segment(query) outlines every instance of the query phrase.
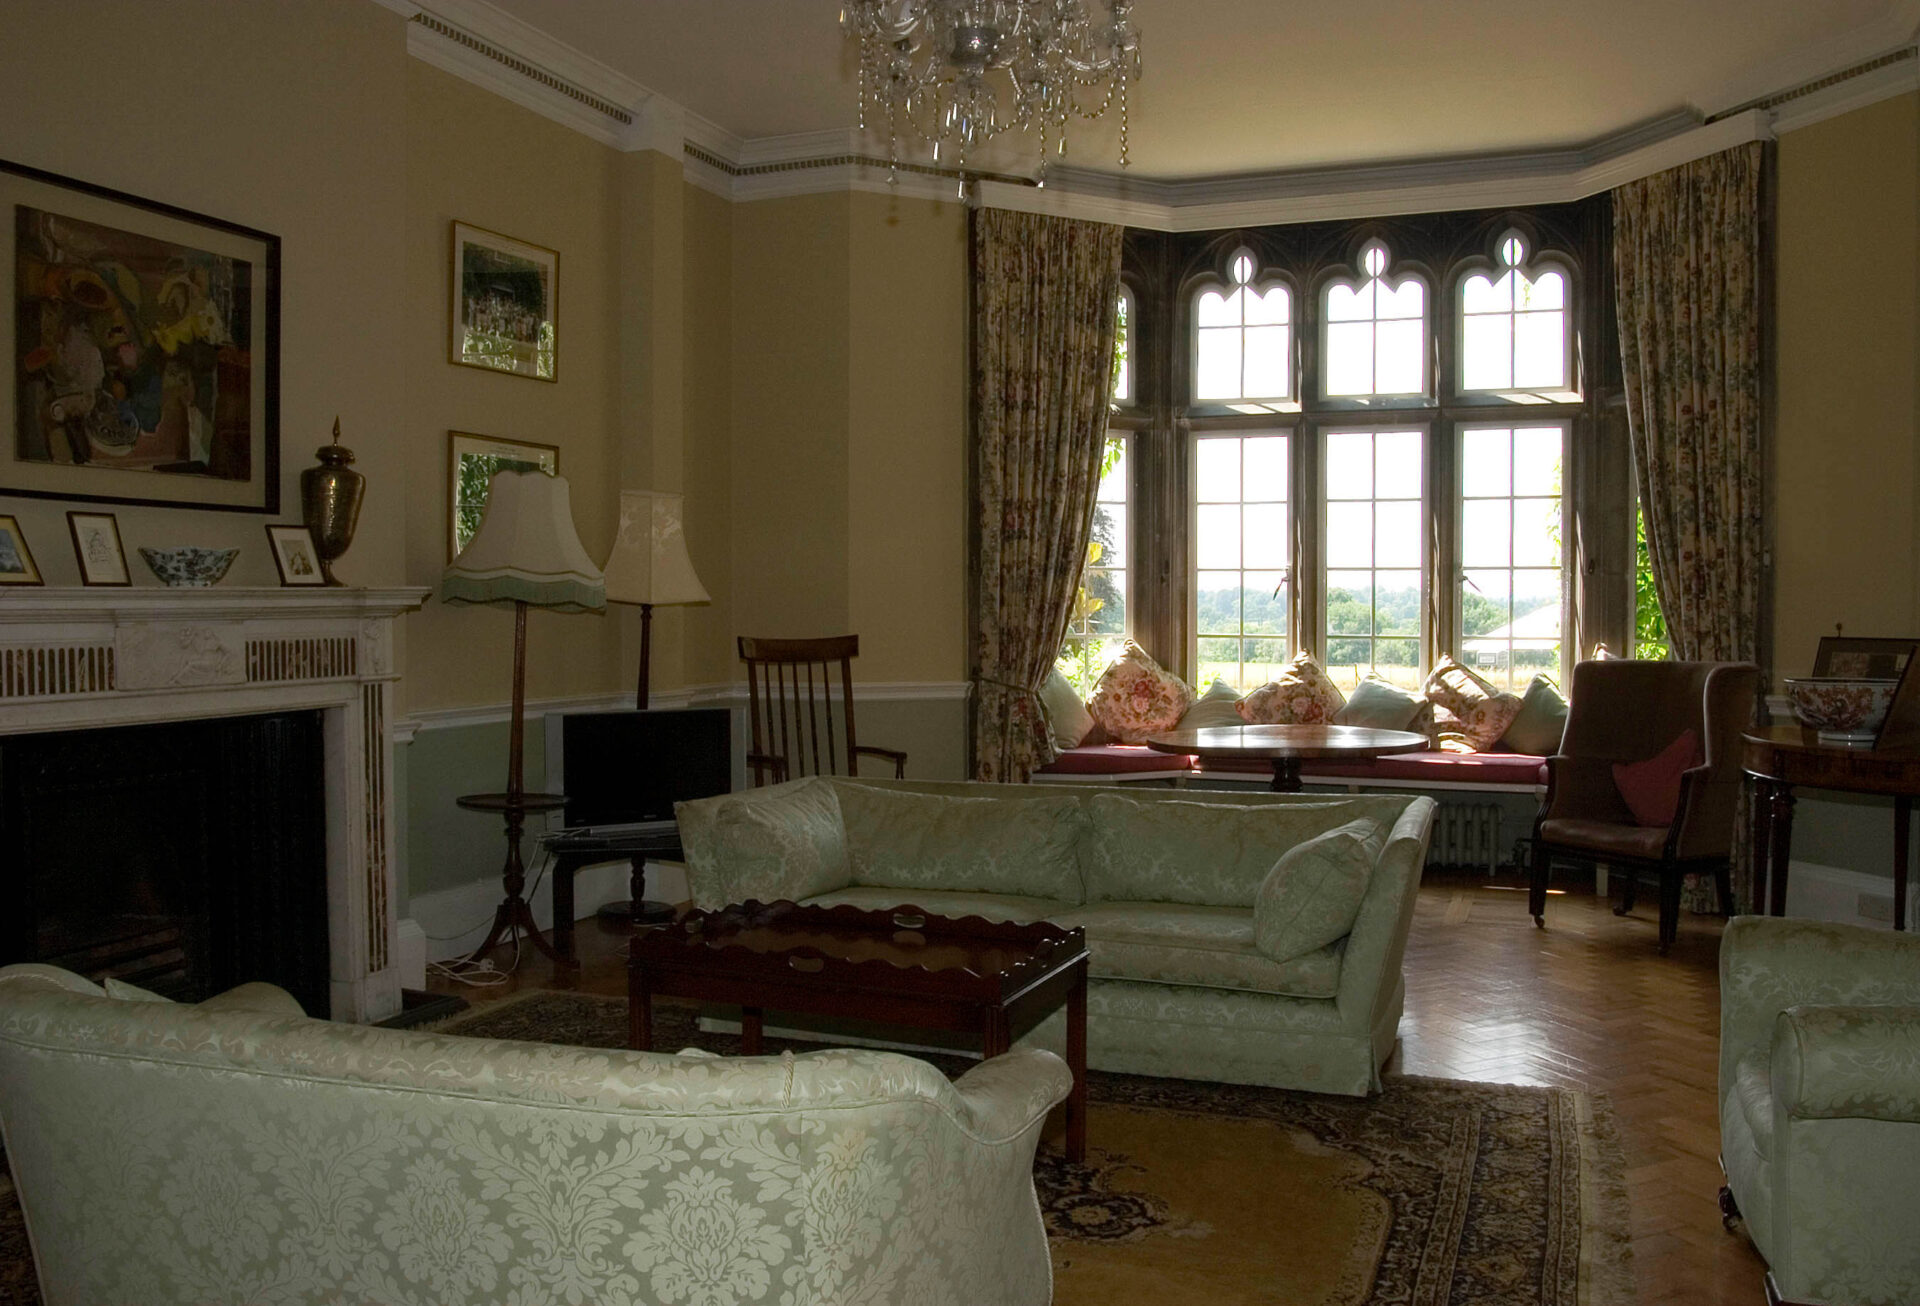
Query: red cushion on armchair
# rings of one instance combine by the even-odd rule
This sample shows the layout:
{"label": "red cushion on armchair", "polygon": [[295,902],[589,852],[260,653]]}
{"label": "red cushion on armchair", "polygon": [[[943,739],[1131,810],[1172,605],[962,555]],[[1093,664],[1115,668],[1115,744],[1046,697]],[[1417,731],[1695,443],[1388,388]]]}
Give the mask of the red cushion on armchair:
{"label": "red cushion on armchair", "polygon": [[1679,802],[1682,773],[1700,763],[1699,741],[1694,730],[1688,729],[1654,757],[1635,763],[1613,763],[1612,772],[1616,787],[1638,824],[1643,826],[1666,827],[1672,824]]}

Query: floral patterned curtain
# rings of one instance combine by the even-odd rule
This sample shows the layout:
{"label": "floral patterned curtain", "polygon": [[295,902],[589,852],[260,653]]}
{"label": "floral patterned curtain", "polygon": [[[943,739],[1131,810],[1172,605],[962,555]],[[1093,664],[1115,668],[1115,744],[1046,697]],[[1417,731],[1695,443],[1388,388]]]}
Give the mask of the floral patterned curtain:
{"label": "floral patterned curtain", "polygon": [[1055,755],[1037,695],[1064,636],[1085,555],[1107,426],[1121,258],[1121,227],[1026,213],[980,210],[973,214],[975,442],[975,635],[972,703],[973,775],[983,781],[1022,782]]}
{"label": "floral patterned curtain", "polygon": [[[1613,193],[1617,306],[1631,442],[1655,587],[1676,660],[1758,661],[1762,553],[1762,186],[1764,146],[1756,141],[1622,186]],[[1735,900],[1746,901],[1752,877],[1743,850],[1747,821],[1736,818]],[[1689,885],[1688,906],[1709,910],[1715,900],[1711,885]]]}

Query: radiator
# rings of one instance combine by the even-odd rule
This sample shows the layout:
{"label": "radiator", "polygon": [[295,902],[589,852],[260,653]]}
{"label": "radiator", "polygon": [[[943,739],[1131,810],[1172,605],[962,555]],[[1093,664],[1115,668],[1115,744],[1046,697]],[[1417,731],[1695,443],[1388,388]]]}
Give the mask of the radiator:
{"label": "radiator", "polygon": [[1470,804],[1441,801],[1437,807],[1426,863],[1428,867],[1482,867],[1491,875],[1499,864],[1501,828],[1501,808],[1494,803]]}

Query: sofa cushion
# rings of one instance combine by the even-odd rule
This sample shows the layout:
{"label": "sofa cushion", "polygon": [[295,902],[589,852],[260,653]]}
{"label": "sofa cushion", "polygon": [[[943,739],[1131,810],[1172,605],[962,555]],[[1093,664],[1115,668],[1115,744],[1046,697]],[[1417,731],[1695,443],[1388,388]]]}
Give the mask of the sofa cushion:
{"label": "sofa cushion", "polygon": [[1093,728],[1094,722],[1079,694],[1061,671],[1054,668],[1039,689],[1039,697],[1055,747],[1060,750],[1072,749],[1081,744]]}
{"label": "sofa cushion", "polygon": [[1432,706],[1424,696],[1396,685],[1378,676],[1370,674],[1361,680],[1344,704],[1331,718],[1334,724],[1393,730],[1415,729],[1413,722]]}
{"label": "sofa cushion", "polygon": [[1699,764],[1699,745],[1695,732],[1688,728],[1656,755],[1641,762],[1612,764],[1611,769],[1616,789],[1639,825],[1664,829],[1672,825],[1679,804],[1682,773]]}
{"label": "sofa cushion", "polygon": [[1079,797],[1071,793],[1031,793],[1016,799],[930,794],[844,783],[838,788],[852,884],[903,889],[953,889],[1051,899],[1074,905],[1083,901],[1079,850],[1086,819]]}
{"label": "sofa cushion", "polygon": [[1284,852],[1260,885],[1254,907],[1254,938],[1260,953],[1281,963],[1328,946],[1351,932],[1384,842],[1384,832],[1377,821],[1354,820]]}
{"label": "sofa cushion", "polygon": [[730,885],[753,886],[751,895],[765,900],[800,900],[847,885],[850,868],[838,797],[830,784],[813,779],[757,803],[736,803],[726,806],[716,817],[714,833],[717,855]]}
{"label": "sofa cushion", "polygon": [[1194,699],[1193,691],[1181,679],[1164,669],[1134,641],[1127,641],[1123,655],[1105,670],[1087,706],[1095,722],[1105,729],[1108,742],[1139,743],[1149,737],[1174,729]]}
{"label": "sofa cushion", "polygon": [[1196,759],[1190,756],[1163,753],[1138,745],[1084,745],[1061,753],[1053,762],[1036,770],[1036,774],[1077,775],[1128,775],[1191,770]]}
{"label": "sofa cushion", "polygon": [[743,899],[735,894],[735,881],[718,852],[718,817],[735,806],[785,802],[789,794],[811,787],[831,785],[831,781],[810,776],[798,780],[701,799],[677,802],[674,809],[687,869],[690,895],[696,908],[715,909]]}
{"label": "sofa cushion", "polygon": [[953,918],[976,916],[995,922],[1029,923],[1048,918],[1051,913],[1063,910],[1059,900],[999,894],[928,889],[907,890],[875,886],[848,886],[807,900],[808,905],[829,907],[847,905],[866,910],[882,910],[911,906],[933,914]]}
{"label": "sofa cushion", "polygon": [[1092,977],[1246,991],[1306,998],[1331,998],[1337,993],[1344,945],[1328,946],[1282,963],[1261,954],[1254,941],[1254,915],[1245,909],[1158,903],[1109,903],[1060,912],[1051,918],[1058,924],[1086,929]]}
{"label": "sofa cushion", "polygon": [[1224,682],[1216,679],[1185,713],[1175,727],[1182,730],[1216,727],[1236,727],[1243,724],[1236,707],[1239,697],[1238,692]]}
{"label": "sofa cushion", "polygon": [[1546,756],[1558,753],[1568,714],[1568,704],[1552,681],[1543,676],[1535,675],[1521,697],[1521,705],[1500,744],[1505,751]]}
{"label": "sofa cushion", "polygon": [[1485,751],[1494,747],[1518,715],[1521,705],[1519,696],[1497,690],[1487,681],[1449,656],[1442,656],[1425,682],[1425,693],[1440,708],[1452,713],[1464,743],[1476,751]]}
{"label": "sofa cushion", "polygon": [[1556,818],[1542,822],[1539,828],[1540,838],[1547,843],[1567,845],[1601,853],[1609,853],[1651,860],[1661,860],[1668,832],[1666,828],[1570,818]]}
{"label": "sofa cushion", "polygon": [[1404,800],[1344,798],[1318,802],[1277,802],[1239,805],[1193,801],[1136,798],[1119,794],[1095,793],[1087,801],[1092,828],[1087,865],[1087,901],[1162,902],[1251,909],[1262,881],[1282,852],[1362,815],[1375,815],[1379,804]]}
{"label": "sofa cushion", "polygon": [[1237,704],[1238,714],[1246,724],[1322,724],[1331,722],[1345,704],[1344,695],[1309,654],[1299,653],[1289,661],[1275,680],[1248,693]]}

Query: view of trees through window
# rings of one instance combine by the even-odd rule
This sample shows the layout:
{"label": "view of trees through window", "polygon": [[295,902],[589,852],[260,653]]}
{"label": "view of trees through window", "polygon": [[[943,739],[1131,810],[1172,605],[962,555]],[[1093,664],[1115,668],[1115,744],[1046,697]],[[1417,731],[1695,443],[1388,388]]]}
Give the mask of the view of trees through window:
{"label": "view of trees through window", "polygon": [[1124,436],[1110,436],[1106,443],[1085,564],[1065,639],[1056,665],[1083,697],[1089,696],[1106,666],[1119,654],[1127,629],[1127,472]]}

